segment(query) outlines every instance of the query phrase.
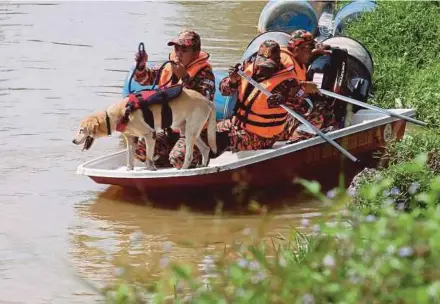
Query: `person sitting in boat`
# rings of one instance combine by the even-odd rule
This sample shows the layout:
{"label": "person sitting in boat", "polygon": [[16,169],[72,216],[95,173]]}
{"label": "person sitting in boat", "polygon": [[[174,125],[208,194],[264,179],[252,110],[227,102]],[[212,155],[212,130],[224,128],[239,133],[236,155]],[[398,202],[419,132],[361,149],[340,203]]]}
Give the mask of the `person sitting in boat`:
{"label": "person sitting in boat", "polygon": [[298,94],[301,87],[292,73],[292,68],[286,68],[281,64],[280,47],[276,41],[266,40],[260,46],[254,62],[244,67],[244,73],[251,77],[273,94],[270,98],[251,85],[237,73],[236,67],[232,67],[229,72],[229,76],[220,81],[220,90],[222,95],[227,96],[238,92],[236,111],[232,118],[218,123],[218,131],[222,134],[226,133],[229,137],[228,150],[235,152],[245,150],[253,150],[271,148],[278,138],[286,130],[285,126],[288,119],[288,113],[278,105],[287,103],[295,104],[299,101]]}
{"label": "person sitting in boat", "polygon": [[[195,90],[208,97],[213,102],[215,90],[215,78],[209,60],[209,54],[201,50],[201,40],[199,35],[195,31],[185,30],[178,35],[178,37],[168,42],[168,46],[174,46],[174,51],[169,55],[169,59],[173,64],[167,63],[161,71],[159,68],[148,68],[146,65],[148,58],[146,51],[141,54],[137,53],[135,59],[139,64],[133,79],[142,85],[152,85],[156,77],[159,77],[158,87],[173,85],[180,83],[186,88]],[[185,153],[185,138],[181,137],[178,129],[173,132],[159,132],[156,134],[155,155],[155,162],[156,166],[166,167],[172,165],[175,167],[182,167]],[[145,161],[145,142],[143,139],[138,141],[138,145],[135,152],[136,158],[143,162]],[[193,164],[201,162],[201,155],[196,146],[194,150]],[[206,141],[206,130],[202,131],[202,138]]]}
{"label": "person sitting in boat", "polygon": [[294,66],[299,78],[304,81],[306,81],[306,73],[308,65],[315,57],[322,55],[330,54],[330,46],[322,43],[317,43],[312,34],[305,30],[297,30],[293,32],[292,31],[287,47],[281,47],[281,61],[283,65],[287,67]]}
{"label": "person sitting in boat", "polygon": [[[281,47],[281,63],[286,67],[293,67],[294,71],[295,77],[303,87],[306,93],[317,93],[317,85],[313,82],[306,79],[307,66],[311,61],[313,57],[328,54],[329,45],[317,44],[313,36],[310,32],[303,30],[297,30],[292,33],[287,47]],[[335,116],[331,108],[326,102],[320,102],[318,98],[313,98],[314,109],[307,115],[306,119],[317,128],[324,131],[328,131],[335,128],[336,123]],[[292,143],[312,137],[316,135],[308,132],[307,128],[299,127],[299,122],[291,116],[286,124],[286,129],[279,138],[279,140],[286,140]],[[308,110],[308,105],[304,99],[307,95],[303,95],[302,102],[290,103],[285,104],[303,116]]]}

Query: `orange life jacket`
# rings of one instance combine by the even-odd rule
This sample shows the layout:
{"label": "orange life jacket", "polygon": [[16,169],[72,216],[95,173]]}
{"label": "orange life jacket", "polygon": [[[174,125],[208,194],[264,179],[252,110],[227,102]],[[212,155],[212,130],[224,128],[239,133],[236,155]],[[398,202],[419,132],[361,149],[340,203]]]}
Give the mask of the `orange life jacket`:
{"label": "orange life jacket", "polygon": [[293,67],[293,71],[292,71],[296,76],[295,78],[299,81],[306,81],[306,68],[304,65],[300,65],[296,60],[293,54],[285,47],[281,47],[281,62],[285,68],[292,67]]}
{"label": "orange life jacket", "polygon": [[[245,96],[248,85],[251,85],[243,78],[238,92],[237,107],[237,111],[236,116],[241,127],[247,131],[265,138],[271,138],[278,135],[283,132],[288,114],[282,107],[269,108],[266,95],[262,93],[257,89],[253,89],[248,96]],[[292,68],[280,70],[270,78],[259,83],[270,92],[285,80],[292,79]],[[252,77],[254,68],[254,65],[249,65],[244,72],[247,75]]]}
{"label": "orange life jacket", "polygon": [[[197,58],[186,67],[188,74],[192,78],[199,72],[203,69],[207,67],[211,67],[208,61],[210,56],[208,53],[201,51],[198,58]],[[173,75],[171,65],[170,63],[166,64],[161,73],[159,81],[159,85],[160,87],[165,85],[168,86],[172,84],[171,81]],[[175,52],[172,52],[169,56],[169,60],[174,61],[176,58]],[[183,82],[180,79],[178,82],[179,83]]]}

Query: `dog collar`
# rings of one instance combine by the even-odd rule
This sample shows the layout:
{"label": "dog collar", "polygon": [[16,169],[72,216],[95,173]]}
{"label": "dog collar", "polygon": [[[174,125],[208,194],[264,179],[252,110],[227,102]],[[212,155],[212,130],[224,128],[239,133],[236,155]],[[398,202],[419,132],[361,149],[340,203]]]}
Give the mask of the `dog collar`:
{"label": "dog collar", "polygon": [[107,111],[105,112],[106,116],[106,121],[107,133],[110,137],[111,133],[111,130],[110,119],[108,115]]}

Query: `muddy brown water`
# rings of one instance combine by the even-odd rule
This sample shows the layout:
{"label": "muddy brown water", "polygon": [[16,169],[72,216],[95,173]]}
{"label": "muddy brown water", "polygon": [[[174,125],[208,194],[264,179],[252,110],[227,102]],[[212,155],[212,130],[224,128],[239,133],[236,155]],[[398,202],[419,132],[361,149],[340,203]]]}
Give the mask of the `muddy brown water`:
{"label": "muddy brown water", "polygon": [[[0,207],[0,303],[91,303],[101,298],[83,282],[82,277],[101,288],[114,279],[121,261],[150,270],[155,267],[167,244],[172,244],[171,258],[195,263],[204,256],[201,252],[215,243],[230,243],[245,237],[246,228],[256,229],[262,223],[259,216],[237,210],[232,202],[223,215],[215,216],[213,199],[202,193],[182,198],[181,202],[154,201],[143,195],[95,183],[83,176],[75,175],[76,167],[84,161],[120,149],[119,136],[96,141],[93,148],[85,153],[70,142],[81,117],[118,100],[127,71],[131,64],[139,42],[143,40],[151,60],[164,60],[169,52],[166,42],[184,28],[193,28],[201,34],[203,48],[210,53],[214,68],[224,69],[239,60],[244,49],[255,35],[258,18],[264,2],[69,2],[51,3],[21,2],[0,4],[0,148],[1,152]],[[287,232],[293,227],[301,229],[302,218],[319,218],[323,207],[318,201],[300,199],[292,194],[266,196],[264,203],[270,205],[273,218],[267,227],[267,236]],[[178,243],[189,240],[195,244],[193,249],[185,248]],[[181,205],[188,206],[183,212]]]}

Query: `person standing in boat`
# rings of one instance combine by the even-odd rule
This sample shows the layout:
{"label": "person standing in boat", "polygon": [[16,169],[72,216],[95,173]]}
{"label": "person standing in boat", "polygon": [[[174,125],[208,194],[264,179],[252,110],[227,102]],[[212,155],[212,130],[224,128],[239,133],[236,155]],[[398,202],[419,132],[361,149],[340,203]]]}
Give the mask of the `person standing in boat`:
{"label": "person standing in boat", "polygon": [[[266,40],[260,46],[254,62],[244,67],[244,73],[251,77],[273,94],[270,98],[251,85],[237,73],[236,67],[232,67],[229,72],[229,76],[224,78],[220,83],[220,90],[223,96],[227,96],[238,92],[238,96],[235,115],[231,119],[218,123],[218,131],[222,134],[226,134],[228,138],[227,149],[235,152],[245,150],[254,150],[271,148],[278,138],[286,130],[285,126],[289,115],[279,104],[295,104],[299,101],[298,94],[301,87],[292,73],[292,67],[286,69],[281,63],[281,50],[279,44],[272,40]],[[218,146],[223,146],[219,141],[222,136],[218,137]]]}
{"label": "person standing in boat", "polygon": [[[186,88],[195,90],[206,96],[213,102],[215,91],[215,78],[209,60],[209,54],[201,50],[201,40],[199,35],[193,31],[186,30],[177,35],[179,36],[168,43],[168,46],[174,46],[174,50],[169,56],[169,60],[174,63],[167,63],[161,71],[159,68],[149,68],[145,65],[148,60],[148,56],[146,52],[141,54],[137,53],[135,59],[139,64],[133,79],[142,85],[152,85],[156,77],[159,77],[158,87],[181,84]],[[176,130],[170,133],[163,131],[157,133],[155,148],[155,164],[162,167],[167,166],[182,167],[185,153],[185,138],[180,137],[180,131]],[[138,145],[135,154],[136,158],[143,162],[145,161],[145,141],[143,139],[138,141]],[[201,161],[201,155],[197,147],[194,147],[193,165]],[[206,142],[206,130],[202,131],[202,137]]]}

